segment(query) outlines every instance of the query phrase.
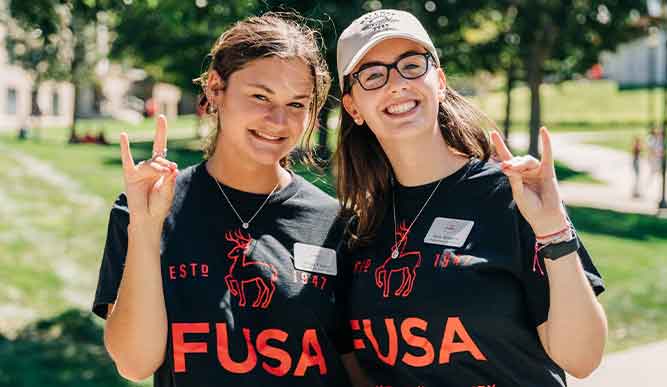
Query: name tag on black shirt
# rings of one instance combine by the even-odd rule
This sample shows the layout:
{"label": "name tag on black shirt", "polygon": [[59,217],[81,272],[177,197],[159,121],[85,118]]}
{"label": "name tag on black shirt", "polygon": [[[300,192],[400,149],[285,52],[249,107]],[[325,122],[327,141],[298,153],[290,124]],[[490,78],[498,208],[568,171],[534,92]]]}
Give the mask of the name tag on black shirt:
{"label": "name tag on black shirt", "polygon": [[337,274],[336,252],[333,249],[296,242],[294,245],[294,260],[295,268],[299,270],[336,276]]}
{"label": "name tag on black shirt", "polygon": [[457,247],[463,246],[474,225],[473,221],[450,218],[436,217],[423,242],[434,244]]}

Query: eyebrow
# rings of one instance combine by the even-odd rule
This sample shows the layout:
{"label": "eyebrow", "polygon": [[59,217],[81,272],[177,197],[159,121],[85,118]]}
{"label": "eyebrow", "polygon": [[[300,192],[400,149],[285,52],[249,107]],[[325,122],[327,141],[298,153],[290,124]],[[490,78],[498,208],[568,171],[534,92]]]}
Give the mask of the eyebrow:
{"label": "eyebrow", "polygon": [[[377,65],[385,65],[389,64],[384,62],[378,61],[370,61],[372,62],[367,62],[363,64],[360,66],[358,71],[360,71],[366,68],[371,67]],[[397,57],[396,58],[394,62],[395,62],[408,56],[416,54],[424,54],[427,52],[421,52],[414,50],[410,50],[401,54]]]}
{"label": "eyebrow", "polygon": [[[268,94],[275,95],[275,92],[270,88],[262,84],[252,83],[247,85],[249,86],[260,89],[268,93]],[[311,95],[303,94],[299,94],[301,95],[296,95],[291,98],[298,100],[305,99],[309,99]]]}

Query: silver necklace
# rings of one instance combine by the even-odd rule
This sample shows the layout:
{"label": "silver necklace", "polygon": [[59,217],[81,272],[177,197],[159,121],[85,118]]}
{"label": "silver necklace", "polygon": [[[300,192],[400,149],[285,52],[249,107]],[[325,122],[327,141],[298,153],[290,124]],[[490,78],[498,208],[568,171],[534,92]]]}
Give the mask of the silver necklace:
{"label": "silver necklace", "polygon": [[406,231],[403,235],[400,240],[397,239],[396,234],[397,225],[396,218],[395,191],[392,184],[392,202],[394,225],[394,234],[395,244],[392,249],[391,258],[394,259],[398,258],[399,254],[398,247],[399,243],[402,243],[409,233],[412,227],[415,223],[437,190],[439,186],[444,179],[444,177],[439,180],[437,184],[427,199],[422,206],[413,220],[408,227]]}
{"label": "silver necklace", "polygon": [[277,189],[280,183],[277,183],[276,185],[261,205],[255,212],[252,216],[248,221],[244,221],[233,205],[221,186],[217,179],[213,178],[220,191],[223,195],[230,207],[233,211],[238,219],[242,224],[242,229],[248,229],[251,223],[254,219],[260,212]]}

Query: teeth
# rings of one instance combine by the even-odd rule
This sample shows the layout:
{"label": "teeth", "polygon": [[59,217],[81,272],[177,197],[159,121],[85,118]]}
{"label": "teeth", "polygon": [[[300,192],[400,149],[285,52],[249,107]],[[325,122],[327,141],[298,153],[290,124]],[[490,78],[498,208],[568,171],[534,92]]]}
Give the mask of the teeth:
{"label": "teeth", "polygon": [[399,114],[404,113],[412,109],[417,105],[416,101],[410,101],[405,103],[390,105],[387,109],[387,111],[392,114]]}
{"label": "teeth", "polygon": [[264,133],[262,133],[258,131],[254,131],[254,133],[260,137],[264,138],[268,140],[273,140],[273,141],[282,139],[280,138],[282,137],[268,135]]}

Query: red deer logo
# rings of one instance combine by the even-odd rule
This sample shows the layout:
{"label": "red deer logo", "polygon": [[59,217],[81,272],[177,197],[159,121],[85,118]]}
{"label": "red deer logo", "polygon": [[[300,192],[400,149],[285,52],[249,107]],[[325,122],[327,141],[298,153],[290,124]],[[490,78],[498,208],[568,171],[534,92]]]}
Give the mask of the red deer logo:
{"label": "red deer logo", "polygon": [[233,296],[239,297],[239,306],[245,307],[246,303],[246,298],[245,293],[246,285],[254,282],[257,286],[258,292],[256,299],[251,305],[254,308],[260,308],[264,309],[268,308],[276,288],[275,283],[277,280],[277,272],[274,266],[270,264],[262,262],[250,260],[246,255],[248,247],[253,238],[249,235],[245,236],[240,230],[225,233],[225,239],[236,244],[226,256],[233,261],[230,267],[229,272],[224,279],[227,287]]}
{"label": "red deer logo", "polygon": [[383,297],[388,298],[390,289],[391,277],[392,273],[402,273],[402,279],[399,288],[392,294],[396,296],[406,297],[410,294],[413,288],[416,277],[416,269],[420,266],[422,258],[420,251],[413,251],[405,252],[404,250],[407,243],[407,235],[410,230],[403,222],[395,232],[398,242],[393,246],[391,252],[395,249],[400,253],[395,259],[390,256],[375,271],[375,282],[377,287],[383,289]]}

